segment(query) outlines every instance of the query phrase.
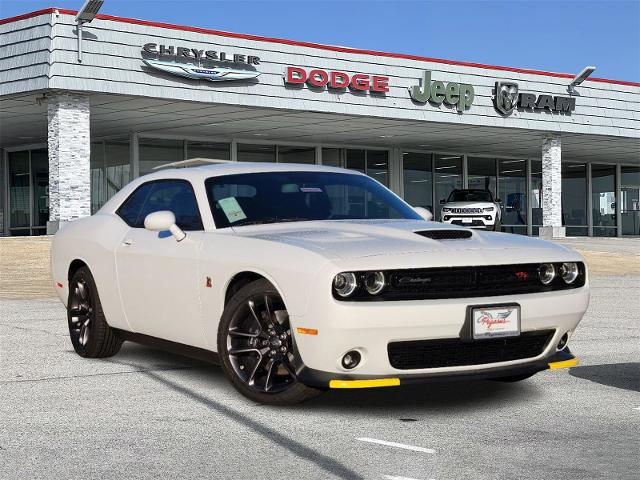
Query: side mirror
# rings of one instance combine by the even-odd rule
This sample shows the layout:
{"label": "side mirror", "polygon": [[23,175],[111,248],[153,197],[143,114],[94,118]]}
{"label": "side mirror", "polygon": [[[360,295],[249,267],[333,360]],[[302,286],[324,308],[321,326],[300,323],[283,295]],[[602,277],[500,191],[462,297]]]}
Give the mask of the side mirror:
{"label": "side mirror", "polygon": [[427,209],[422,207],[416,206],[418,207],[413,207],[416,212],[417,213],[425,220],[430,222],[433,218],[433,214]]}
{"label": "side mirror", "polygon": [[173,236],[175,237],[178,242],[182,241],[186,236],[185,232],[176,225],[176,219],[174,213],[170,211],[160,211],[149,214],[145,218],[144,223],[145,229],[152,231],[170,231]]}
{"label": "side mirror", "polygon": [[446,200],[442,199],[441,201],[440,199],[440,204],[443,205],[446,203]]}
{"label": "side mirror", "polygon": [[496,198],[495,201],[497,203],[502,203],[502,200],[498,198]]}

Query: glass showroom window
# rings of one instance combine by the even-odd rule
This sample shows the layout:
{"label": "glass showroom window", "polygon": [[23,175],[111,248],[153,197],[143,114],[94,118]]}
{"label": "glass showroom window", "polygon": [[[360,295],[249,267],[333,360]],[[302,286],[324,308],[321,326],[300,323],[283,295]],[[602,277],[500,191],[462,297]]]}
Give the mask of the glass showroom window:
{"label": "glass showroom window", "polygon": [[640,235],[640,167],[634,166],[621,166],[621,198],[620,202],[621,214],[622,235]]}
{"label": "glass showroom window", "polygon": [[346,149],[346,168],[358,171],[362,173],[366,173],[366,155],[365,150]]}
{"label": "glass showroom window", "polygon": [[616,207],[615,184],[615,173],[616,167],[613,165],[602,165],[592,164],[592,199],[593,233],[594,236],[616,236]]}
{"label": "glass showroom window", "polygon": [[569,236],[584,236],[588,235],[587,204],[587,165],[578,163],[562,163],[562,223],[566,228],[566,234]]}
{"label": "glass showroom window", "polygon": [[203,158],[221,160],[230,160],[230,143],[202,142],[195,142],[187,141],[187,159],[198,158]]}
{"label": "glass showroom window", "polygon": [[131,180],[130,161],[130,146],[128,138],[120,140],[111,140],[95,142],[91,143],[90,166],[91,192],[91,214],[95,213],[108,200]]}
{"label": "glass showroom window", "polygon": [[315,147],[307,147],[285,146],[278,146],[277,152],[278,156],[278,163],[292,163],[311,164],[315,164]]}
{"label": "glass showroom window", "polygon": [[346,149],[346,168],[358,171],[364,173],[378,181],[388,187],[389,165],[388,151],[384,150],[372,150]]}
{"label": "glass showroom window", "polygon": [[468,188],[473,189],[477,189],[490,190],[495,199],[497,195],[496,161],[494,158],[468,157]]}
{"label": "glass showroom window", "polygon": [[542,200],[543,196],[542,179],[542,162],[539,160],[531,160],[531,189],[529,199],[531,206],[531,215],[532,235],[539,235],[539,229],[542,224],[543,217]]}
{"label": "glass showroom window", "polygon": [[434,220],[440,221],[441,217],[441,201],[446,201],[450,193],[455,189],[459,189],[463,188],[462,171],[462,156],[456,155],[435,155],[435,176],[436,210],[434,213]]}
{"label": "glass showroom window", "polygon": [[276,163],[276,149],[275,145],[242,144],[237,144],[237,161],[242,162],[257,162]]}
{"label": "glass showroom window", "polygon": [[499,177],[498,182],[498,195],[502,202],[502,219],[503,231],[511,233],[526,234],[527,217],[526,160],[501,160],[498,161]]}
{"label": "glass showroom window", "polygon": [[153,172],[154,168],[165,164],[184,160],[184,142],[181,140],[171,140],[159,139],[141,138],[139,141],[139,172],[140,176]]}
{"label": "glass showroom window", "polygon": [[46,149],[39,149],[8,153],[8,220],[9,234],[13,236],[41,235],[46,233],[46,223],[49,218],[48,154]]}
{"label": "glass showroom window", "polygon": [[433,213],[433,189],[432,154],[424,153],[403,152],[403,172],[404,198],[406,202],[413,206],[418,206],[429,209]]}
{"label": "glass showroom window", "polygon": [[342,159],[344,150],[339,148],[322,148],[322,164],[327,166],[338,167],[343,167]]}

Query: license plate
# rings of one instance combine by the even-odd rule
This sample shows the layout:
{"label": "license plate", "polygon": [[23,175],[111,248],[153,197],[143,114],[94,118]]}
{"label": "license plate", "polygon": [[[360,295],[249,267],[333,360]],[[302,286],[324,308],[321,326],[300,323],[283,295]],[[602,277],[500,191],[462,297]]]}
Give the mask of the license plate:
{"label": "license plate", "polygon": [[473,219],[471,218],[462,218],[462,223],[472,223]]}
{"label": "license plate", "polygon": [[476,339],[495,337],[518,336],[520,333],[520,306],[516,305],[498,306],[476,307],[472,309],[472,328],[473,338]]}

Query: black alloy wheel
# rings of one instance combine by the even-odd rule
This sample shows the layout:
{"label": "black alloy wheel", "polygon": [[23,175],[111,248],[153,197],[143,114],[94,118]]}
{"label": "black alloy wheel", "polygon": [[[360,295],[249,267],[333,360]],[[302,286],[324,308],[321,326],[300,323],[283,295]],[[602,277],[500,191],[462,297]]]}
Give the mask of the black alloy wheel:
{"label": "black alloy wheel", "polygon": [[219,328],[218,349],[225,372],[235,388],[247,397],[260,403],[275,404],[292,404],[306,400],[320,393],[320,390],[308,387],[298,382],[295,367],[295,344],[286,308],[280,296],[273,286],[266,280],[258,280],[242,288],[230,301],[224,311]]}
{"label": "black alloy wheel", "polygon": [[75,272],[69,283],[69,291],[67,313],[70,338],[75,351],[82,357],[95,358],[109,357],[117,353],[122,345],[122,341],[109,326],[104,315],[93,276],[87,267],[82,267]]}

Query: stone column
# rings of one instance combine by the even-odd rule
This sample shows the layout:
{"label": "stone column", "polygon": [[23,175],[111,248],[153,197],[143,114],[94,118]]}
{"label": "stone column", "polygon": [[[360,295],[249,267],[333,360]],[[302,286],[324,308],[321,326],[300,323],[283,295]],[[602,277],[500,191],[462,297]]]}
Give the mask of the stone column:
{"label": "stone column", "polygon": [[88,96],[75,93],[61,92],[52,94],[48,99],[48,138],[50,218],[47,224],[47,234],[53,234],[67,222],[90,215],[90,106]]}
{"label": "stone column", "polygon": [[562,225],[562,211],[561,207],[562,193],[561,160],[561,139],[559,135],[547,135],[543,138],[542,147],[542,200],[543,226],[541,227],[539,236],[543,238],[556,238],[565,236],[565,229]]}

